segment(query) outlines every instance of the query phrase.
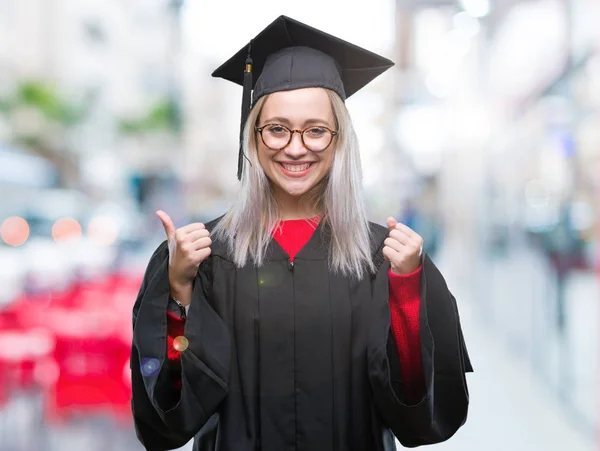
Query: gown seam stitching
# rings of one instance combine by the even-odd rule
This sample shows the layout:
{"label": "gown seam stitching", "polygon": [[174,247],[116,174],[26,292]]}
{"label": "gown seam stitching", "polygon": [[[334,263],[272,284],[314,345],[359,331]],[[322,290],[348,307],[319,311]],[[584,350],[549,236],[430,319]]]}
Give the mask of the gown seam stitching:
{"label": "gown seam stitching", "polygon": [[295,280],[294,271],[292,268],[291,272],[292,280],[292,292],[293,314],[293,339],[294,343],[293,348],[293,362],[294,372],[293,370],[294,378],[294,433],[295,431],[294,440],[294,450],[298,450],[298,391],[297,368],[296,361],[297,355],[296,344],[297,346],[296,337],[296,318],[295,287]]}
{"label": "gown seam stitching", "polygon": [[[255,449],[258,450],[262,447],[262,411],[261,388],[261,355],[260,332],[260,302],[261,298],[260,287],[257,291],[256,319],[254,324],[255,338],[255,343],[257,355],[256,374],[256,390],[257,388],[256,400],[257,404],[256,409],[258,426],[255,425],[258,437]],[[259,279],[259,272],[258,268],[255,268],[255,278]]]}
{"label": "gown seam stitching", "polygon": [[331,437],[332,450],[337,451],[336,440],[338,430],[335,411],[335,376],[336,372],[334,355],[335,351],[333,317],[333,312],[331,290],[331,278],[328,276],[328,293],[330,313],[330,318],[331,362],[332,378],[331,385],[332,389],[331,404],[331,418],[333,430],[333,433]]}

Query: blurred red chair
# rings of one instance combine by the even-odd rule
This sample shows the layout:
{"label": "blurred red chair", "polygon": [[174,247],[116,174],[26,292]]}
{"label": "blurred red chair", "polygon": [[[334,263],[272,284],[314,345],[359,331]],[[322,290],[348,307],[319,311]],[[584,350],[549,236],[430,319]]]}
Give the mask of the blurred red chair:
{"label": "blurred red chair", "polygon": [[7,377],[8,369],[3,361],[0,361],[0,410],[3,409],[8,399],[8,379]]}
{"label": "blurred red chair", "polygon": [[143,276],[120,273],[114,273],[94,280],[82,281],[54,291],[23,294],[0,312],[0,402],[13,391],[41,386],[44,394],[46,420],[58,422],[66,420],[72,413],[109,414],[122,424],[129,425],[131,420],[130,402],[131,386],[129,367],[129,358],[132,335],[131,313]]}
{"label": "blurred red chair", "polygon": [[131,328],[130,321],[108,306],[103,308],[81,310],[53,308],[48,312],[51,323],[60,326],[55,328],[56,342],[53,357],[58,369],[56,382],[47,388],[46,397],[47,413],[51,421],[63,421],[73,413],[94,415],[100,413],[108,413],[120,421],[127,421],[130,417],[130,382],[124,373],[124,365],[128,364],[130,351],[130,341],[122,331]]}
{"label": "blurred red chair", "polygon": [[10,394],[14,391],[31,389],[38,386],[38,376],[37,365],[50,357],[54,348],[54,338],[49,331],[40,328],[6,329],[0,329],[0,365],[2,369],[4,387]]}
{"label": "blurred red chair", "polygon": [[3,385],[9,393],[15,390],[25,390],[34,387],[37,383],[35,373],[37,363],[47,358],[52,354],[54,346],[54,337],[48,329],[41,326],[39,319],[42,314],[42,307],[37,305],[27,296],[22,296],[0,312],[0,364],[3,369]]}

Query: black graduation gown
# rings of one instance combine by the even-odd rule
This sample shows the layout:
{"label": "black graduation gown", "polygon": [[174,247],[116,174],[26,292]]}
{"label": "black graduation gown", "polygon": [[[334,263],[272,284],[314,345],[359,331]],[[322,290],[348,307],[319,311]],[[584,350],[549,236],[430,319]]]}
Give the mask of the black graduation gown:
{"label": "black graduation gown", "polygon": [[[388,262],[383,260],[382,248],[389,229],[371,223],[373,256],[379,272],[358,282],[329,272],[327,262],[328,228],[321,223],[307,244],[298,253],[292,266],[286,253],[273,238],[264,265],[256,268],[252,263],[238,269],[230,260],[224,243],[213,241],[211,256],[199,267],[184,333],[190,345],[181,355],[182,395],[174,398],[167,356],[168,248],[165,240],[151,256],[133,311],[133,343],[131,355],[132,408],[137,436],[148,451],[178,448],[195,436],[194,451],[395,451],[394,434],[404,446],[411,447],[448,440],[467,419],[468,395],[465,372],[472,371],[460,325],[456,302],[438,269],[424,252],[422,257],[420,330],[426,394],[417,405],[404,404],[399,360],[390,330],[390,313],[388,305]],[[217,220],[206,225],[210,231]]]}

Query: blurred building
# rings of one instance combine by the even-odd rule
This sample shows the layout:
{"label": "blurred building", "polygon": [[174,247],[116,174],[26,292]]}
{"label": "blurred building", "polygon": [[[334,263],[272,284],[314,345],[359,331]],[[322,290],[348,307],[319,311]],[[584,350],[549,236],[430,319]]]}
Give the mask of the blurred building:
{"label": "blurred building", "polygon": [[419,181],[431,176],[439,181],[437,195],[446,239],[458,243],[453,259],[472,291],[481,320],[498,330],[516,354],[528,361],[542,384],[559,399],[575,425],[592,437],[597,420],[597,400],[598,338],[598,304],[600,285],[593,271],[598,265],[600,127],[600,34],[596,25],[600,12],[598,2],[551,0],[519,1],[503,0],[425,1],[397,0],[397,78],[395,126],[398,165],[410,161]]}
{"label": "blurred building", "polygon": [[[85,120],[68,130],[56,152],[68,152],[76,162],[81,176],[72,178],[71,182],[80,184],[79,188],[103,195],[123,195],[128,188],[127,179],[130,171],[142,174],[168,170],[173,164],[171,155],[180,151],[178,142],[171,131],[158,123],[153,131],[151,123],[145,129],[141,126],[129,133],[122,133],[123,122],[139,123],[162,106],[177,102],[179,39],[179,3],[172,1],[132,1],[128,2],[87,0],[27,0],[16,2],[5,1],[0,3],[0,65],[1,69],[0,90],[8,98],[21,83],[34,82],[50,86],[67,103],[84,106]],[[21,124],[14,119],[20,114],[26,117],[23,127],[33,127],[32,120],[43,122],[45,118],[17,110],[9,119],[11,129]],[[5,125],[4,139],[10,139]]]}

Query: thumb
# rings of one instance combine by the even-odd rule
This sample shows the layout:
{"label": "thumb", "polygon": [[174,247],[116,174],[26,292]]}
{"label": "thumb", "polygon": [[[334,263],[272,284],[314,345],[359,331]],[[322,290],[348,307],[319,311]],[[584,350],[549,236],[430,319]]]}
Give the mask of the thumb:
{"label": "thumb", "polygon": [[387,218],[386,223],[389,229],[391,230],[395,228],[398,223],[396,219],[390,216],[390,217]]}
{"label": "thumb", "polygon": [[174,238],[175,234],[175,228],[173,222],[167,213],[161,210],[157,210],[156,214],[161,221],[168,239],[170,242]]}

